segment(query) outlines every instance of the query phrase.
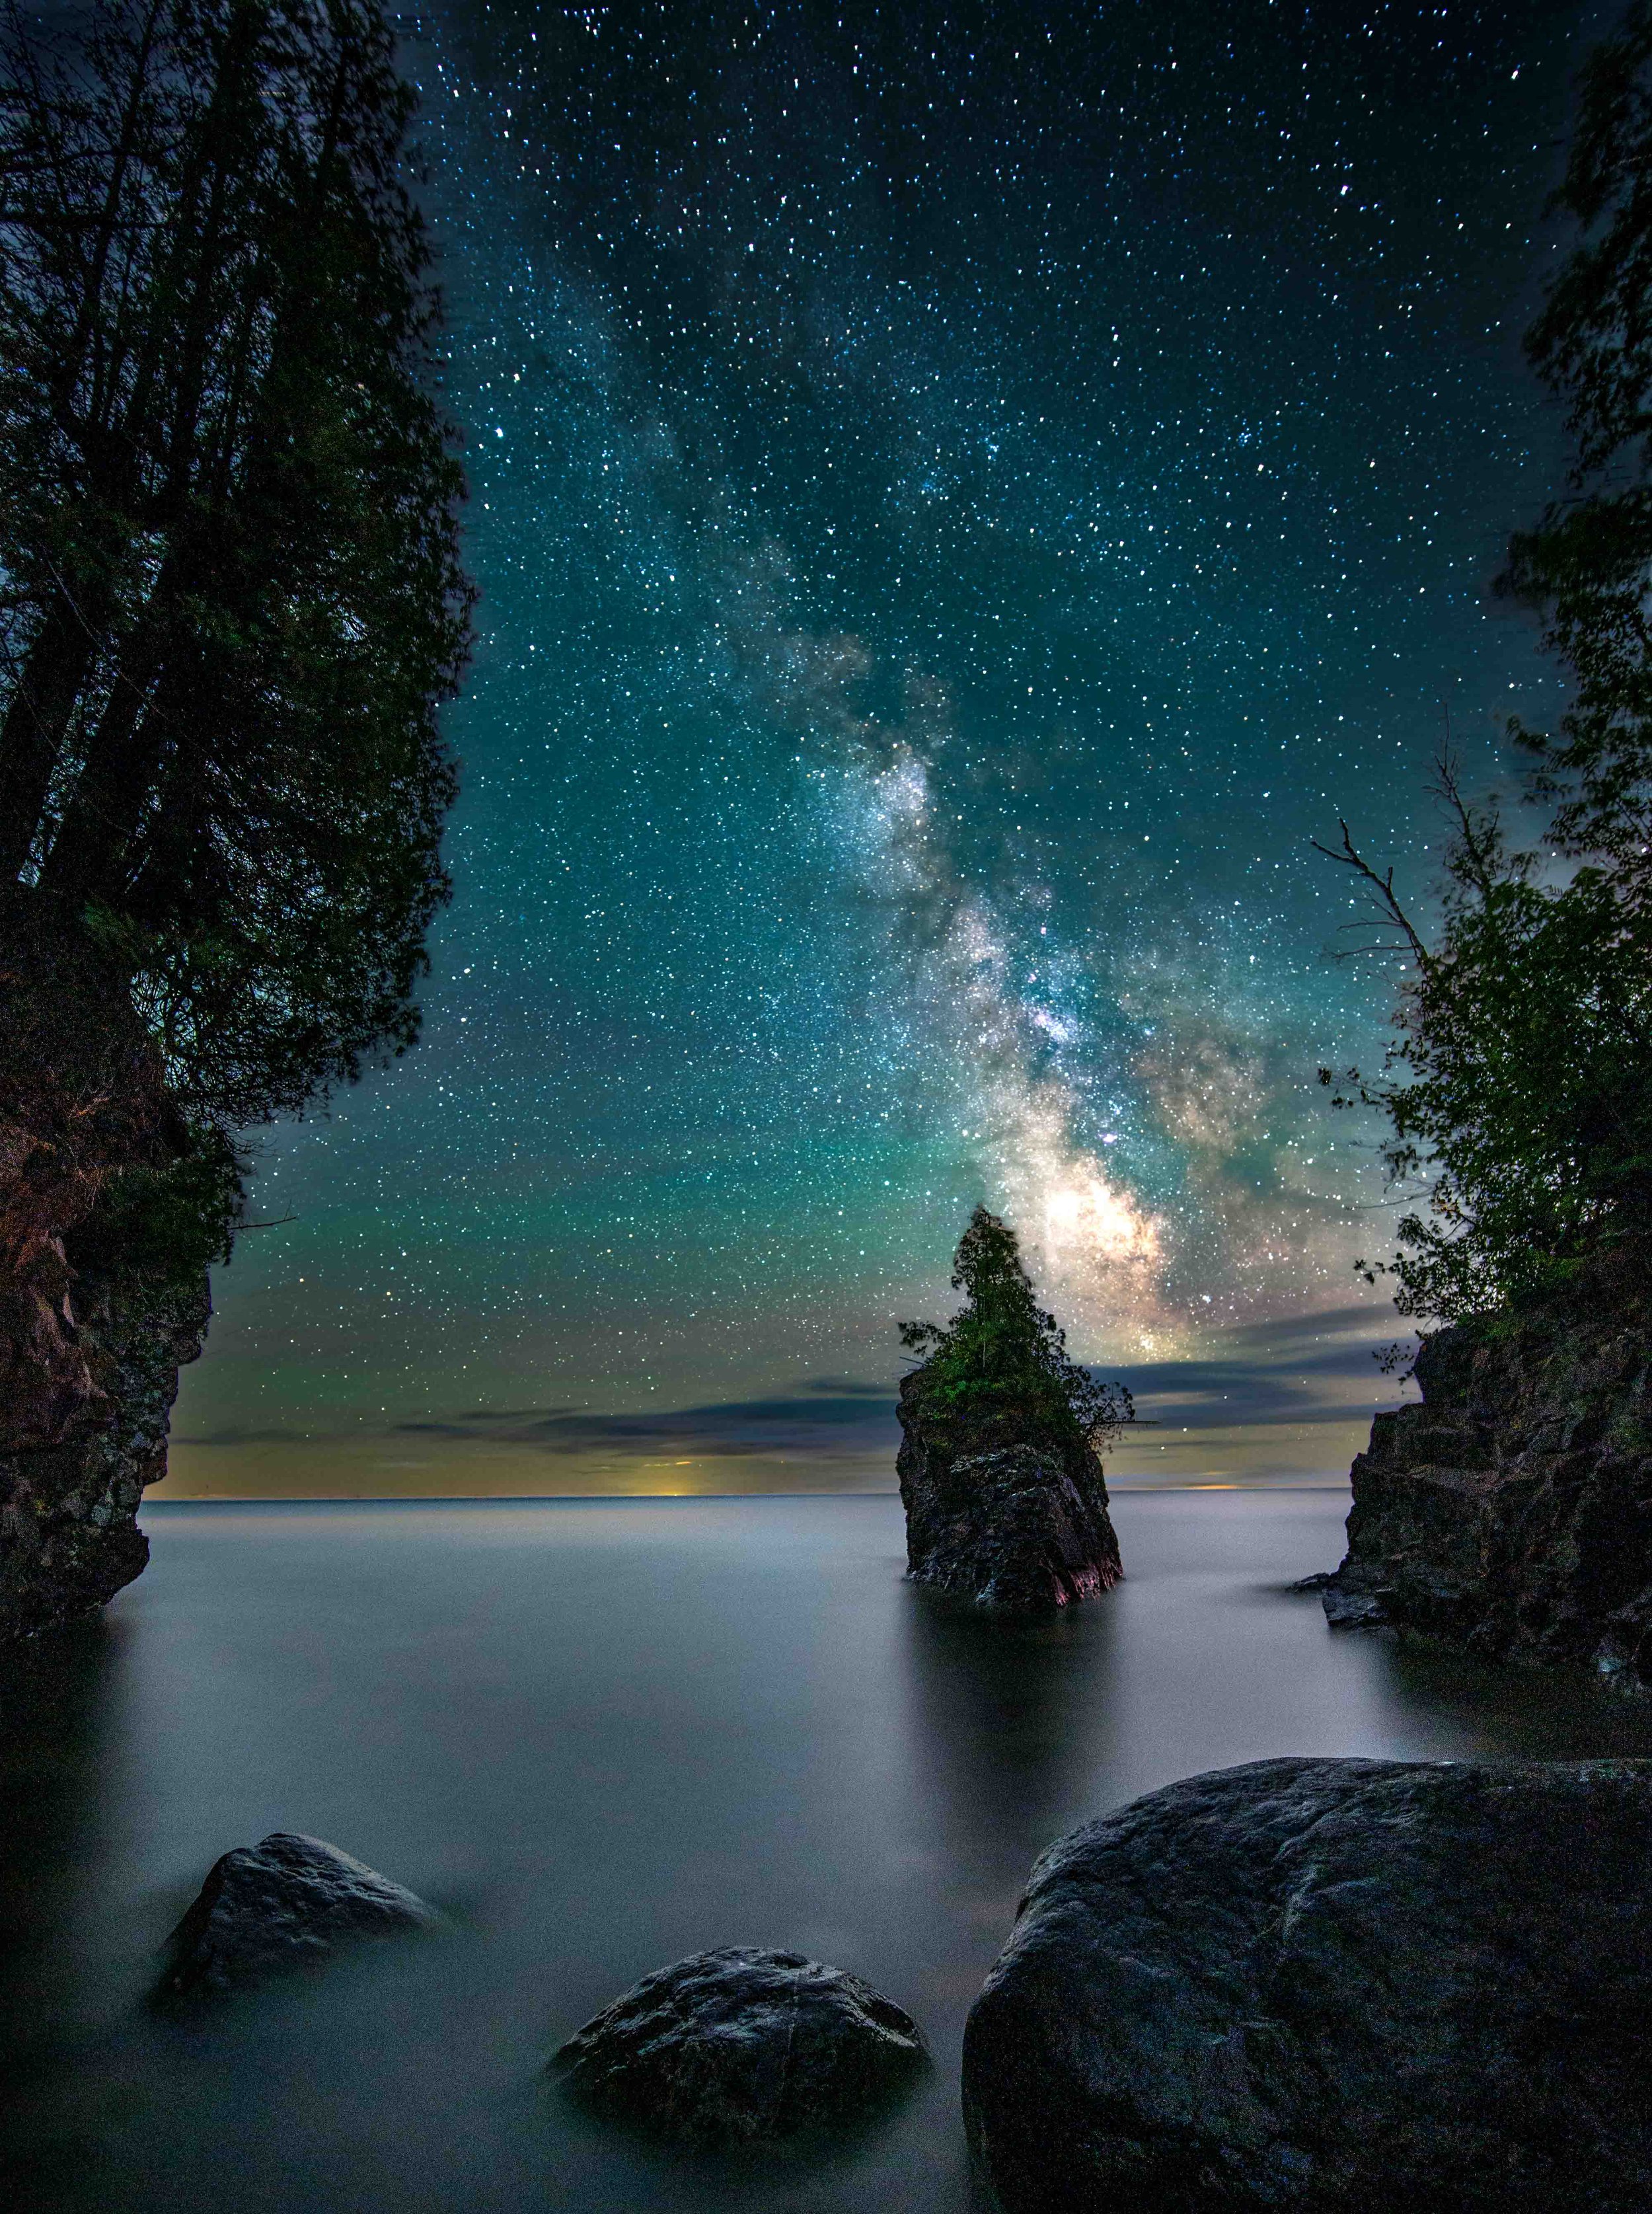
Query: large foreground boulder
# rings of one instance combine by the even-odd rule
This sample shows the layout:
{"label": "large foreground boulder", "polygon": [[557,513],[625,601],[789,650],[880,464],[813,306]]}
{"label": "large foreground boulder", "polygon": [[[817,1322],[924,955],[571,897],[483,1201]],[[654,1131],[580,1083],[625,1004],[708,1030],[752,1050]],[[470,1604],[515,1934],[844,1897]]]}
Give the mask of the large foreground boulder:
{"label": "large foreground boulder", "polygon": [[433,1926],[440,1917],[418,1897],[329,1843],[301,1834],[275,1832],[257,1845],[233,1850],[216,1862],[196,1899],[172,1934],[162,1992],[185,1996],[219,1991],[317,1960],[347,1944]]}
{"label": "large foreground boulder", "polygon": [[1184,1781],[1070,1834],[1040,1858],[1013,1936],[970,2014],[964,2052],[964,2113],[978,2172],[1006,2214],[1180,2214],[1395,2206],[1428,2214],[1642,2214],[1652,2191],[1652,1762],[1507,1764],[1293,1759],[1260,1763]]}
{"label": "large foreground boulder", "polygon": [[1652,1687],[1652,1305],[1647,1256],[1624,1249],[1594,1262],[1563,1290],[1491,1327],[1463,1324],[1424,1340],[1415,1367],[1422,1402],[1375,1417],[1368,1449],[1354,1461],[1347,1557],[1323,1593],[1328,1618],[1337,1628],[1388,1624],[1454,1642],[1490,1658],[1587,1667],[1628,1688]]}
{"label": "large foreground boulder", "polygon": [[909,2016],[859,1978],[795,1953],[728,1948],[694,1955],[647,1975],[614,2001],[560,2049],[550,2065],[592,2110],[678,2138],[710,2144],[785,2137],[815,2123],[850,2120],[874,2113],[908,2084],[927,2058],[921,2034]]}
{"label": "large foreground boulder", "polygon": [[1122,1573],[1101,1464],[1092,1446],[1074,1440],[1017,1440],[980,1424],[978,1436],[939,1426],[925,1417],[920,1368],[903,1380],[897,1410],[903,1433],[896,1468],[907,1521],[909,1573],[915,1581],[999,1615],[1043,1614],[1111,1587]]}

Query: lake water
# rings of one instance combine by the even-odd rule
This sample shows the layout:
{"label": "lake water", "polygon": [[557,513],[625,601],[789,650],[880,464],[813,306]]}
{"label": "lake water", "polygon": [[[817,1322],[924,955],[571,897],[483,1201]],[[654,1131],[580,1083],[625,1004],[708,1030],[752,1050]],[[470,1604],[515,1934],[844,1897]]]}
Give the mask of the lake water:
{"label": "lake water", "polygon": [[[19,2208],[234,2214],[520,2214],[526,2209],[961,2210],[968,2204],[956,2090],[960,2030],[1037,1850],[1066,1827],[1180,1776],[1267,1755],[1652,1752],[1652,1716],[1595,1691],[1327,1633],[1318,1604],[1282,1587],[1339,1558],[1343,1495],[1277,1491],[1123,1495],[1114,1506],[1129,1580],[1108,1597],[1044,1628],[1008,1630],[945,1613],[905,1584],[899,1502],[889,1497],[150,1508],[153,1565],[102,1620],[0,1660],[7,1987],[0,2000],[8,2170]],[[731,1942],[798,1948],[863,1973],[923,2022],[938,2064],[928,2088],[882,2128],[838,2150],[676,2159],[582,2120],[540,2081],[542,2057],[639,1973],[690,1952]],[[283,1826],[327,1837],[449,1911],[449,1934],[376,1948],[179,2021],[144,2009],[162,1941],[219,1852]]]}

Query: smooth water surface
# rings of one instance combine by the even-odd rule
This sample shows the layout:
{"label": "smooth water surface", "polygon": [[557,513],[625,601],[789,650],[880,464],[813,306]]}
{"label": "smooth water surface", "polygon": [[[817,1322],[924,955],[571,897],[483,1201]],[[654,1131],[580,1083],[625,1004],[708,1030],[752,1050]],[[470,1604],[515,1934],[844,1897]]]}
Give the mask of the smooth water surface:
{"label": "smooth water surface", "polygon": [[[1066,1827],[1178,1777],[1265,1755],[1652,1752],[1652,1716],[1597,1691],[1329,1634],[1318,1604],[1282,1587],[1339,1557],[1344,1495],[1278,1492],[1124,1495],[1114,1503],[1129,1581],[1108,1597],[1037,1630],[1009,1630],[946,1613],[905,1584],[899,1501],[883,1496],[418,1505],[172,1506],[149,1509],[153,1565],[104,1619],[0,1661],[8,1986],[0,2011],[8,2166],[20,2208],[233,2214],[520,2214],[529,2209],[961,2209],[968,2204],[956,2093],[960,2030],[1037,1851]],[[733,1942],[798,1948],[863,1973],[922,2021],[937,2057],[930,2087],[883,2126],[850,2145],[681,2160],[584,2121],[541,2083],[542,2057],[638,1974],[691,1951]],[[161,1942],[219,1852],[282,1827],[327,1837],[448,1910],[450,1933],[380,1948],[179,2020],[145,2008]]]}

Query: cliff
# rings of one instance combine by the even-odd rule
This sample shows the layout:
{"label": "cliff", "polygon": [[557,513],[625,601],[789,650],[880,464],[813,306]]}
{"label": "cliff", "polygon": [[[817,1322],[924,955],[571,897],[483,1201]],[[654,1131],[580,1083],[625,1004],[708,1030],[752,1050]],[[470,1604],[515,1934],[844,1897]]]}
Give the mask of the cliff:
{"label": "cliff", "polygon": [[1424,1341],[1415,1368],[1422,1402],[1374,1418],[1369,1447],[1354,1461],[1347,1557],[1324,1591],[1327,1617],[1342,1627],[1387,1623],[1441,1637],[1494,1659],[1588,1667],[1630,1687],[1652,1685],[1652,1256],[1622,1249],[1583,1268],[1561,1294],[1507,1318],[1445,1330]]}
{"label": "cliff", "polygon": [[165,1473],[168,1421],[181,1364],[199,1355],[210,1310],[205,1266],[168,1247],[132,1191],[158,1191],[187,1150],[187,1135],[168,1101],[160,1062],[113,967],[93,942],[52,922],[21,890],[0,896],[0,1638],[29,1633],[103,1603],[143,1569],[149,1548],[134,1520],[144,1487]]}

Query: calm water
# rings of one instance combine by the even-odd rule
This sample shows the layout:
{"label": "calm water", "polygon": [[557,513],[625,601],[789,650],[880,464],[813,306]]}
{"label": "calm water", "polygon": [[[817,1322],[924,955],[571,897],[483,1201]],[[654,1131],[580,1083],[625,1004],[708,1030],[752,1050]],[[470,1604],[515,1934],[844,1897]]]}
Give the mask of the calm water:
{"label": "calm water", "polygon": [[[1037,1850],[1072,1823],[1190,1771],[1276,1753],[1652,1752],[1652,1719],[1597,1694],[1328,1635],[1317,1604],[1280,1587],[1339,1557],[1339,1495],[1282,1493],[1125,1495],[1115,1508],[1129,1581],[1104,1600],[1043,1630],[1006,1632],[940,1613],[903,1584],[899,1503],[888,1498],[152,1508],[153,1566],[98,1624],[3,1662],[4,1900],[12,1961],[0,2014],[9,2162],[21,2207],[254,2214],[519,2214],[522,2209],[961,2209],[967,2204],[955,2092],[959,2032]],[[725,1942],[798,1948],[863,1972],[924,2022],[939,2062],[930,2090],[882,2129],[826,2161],[786,2153],[681,2162],[605,2133],[571,2114],[536,2077],[545,2052],[642,1971]],[[327,1836],[450,1911],[450,1935],[381,1949],[178,2023],[144,2009],[158,1945],[217,1853],[282,1826]]]}

